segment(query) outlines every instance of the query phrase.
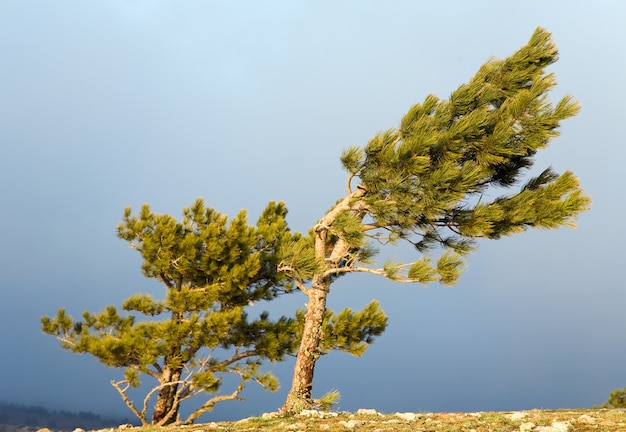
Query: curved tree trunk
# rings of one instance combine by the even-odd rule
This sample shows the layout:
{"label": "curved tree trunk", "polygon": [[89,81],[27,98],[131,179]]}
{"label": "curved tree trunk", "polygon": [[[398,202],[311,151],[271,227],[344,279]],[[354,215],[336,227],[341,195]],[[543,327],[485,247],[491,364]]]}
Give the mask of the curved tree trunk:
{"label": "curved tree trunk", "polygon": [[[311,288],[307,292],[308,300],[301,342],[297,355],[291,389],[281,410],[285,413],[294,414],[313,407],[314,402],[311,396],[315,364],[320,355],[319,347],[323,331],[323,320],[326,307],[326,301],[332,281],[329,272],[322,272],[313,276]],[[341,258],[345,256],[349,249],[348,243],[343,239],[339,239],[328,249],[328,231],[341,212],[360,209],[355,202],[365,194],[366,189],[359,185],[355,191],[350,193],[339,203],[332,208],[318,223],[315,228],[315,255],[320,261],[324,261],[329,268],[336,268]],[[360,210],[357,216],[362,220],[366,213]]]}
{"label": "curved tree trunk", "polygon": [[311,395],[315,363],[319,357],[319,347],[322,335],[322,326],[328,292],[330,284],[330,280],[315,276],[309,294],[301,343],[297,355],[292,382],[292,386],[281,411],[291,414],[299,413],[304,409],[309,409],[314,405]]}

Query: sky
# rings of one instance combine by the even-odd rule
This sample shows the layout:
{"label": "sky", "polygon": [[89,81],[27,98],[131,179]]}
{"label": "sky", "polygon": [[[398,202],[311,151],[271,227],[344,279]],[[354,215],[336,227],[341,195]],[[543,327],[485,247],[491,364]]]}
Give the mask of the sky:
{"label": "sky", "polygon": [[[483,411],[589,407],[604,402],[612,390],[626,386],[626,335],[624,331],[623,232],[616,225],[626,210],[622,181],[626,147],[624,132],[626,3],[619,1],[377,1],[199,1],[149,0],[70,1],[0,0],[0,272],[2,276],[0,310],[0,400],[23,404],[40,404],[50,408],[133,417],[108,381],[122,377],[121,371],[104,367],[95,358],[62,350],[55,338],[41,333],[40,318],[62,306],[77,317],[85,310],[96,311],[138,292],[163,293],[161,286],[141,276],[139,255],[115,235],[125,207],[149,203],[155,212],[179,215],[200,196],[207,205],[232,216],[244,207],[254,222],[269,200],[284,201],[289,209],[288,222],[293,231],[307,231],[345,191],[346,174],[338,161],[343,148],[364,144],[379,131],[397,126],[405,111],[431,93],[445,98],[491,57],[506,57],[525,44],[538,25],[550,31],[560,50],[560,61],[551,67],[559,83],[551,98],[572,94],[583,106],[579,115],[562,123],[561,136],[536,156],[536,169],[573,170],[593,201],[591,210],[581,215],[577,229],[533,231],[496,241],[482,241],[457,286],[395,284],[371,275],[353,275],[338,282],[328,298],[331,309],[361,308],[375,297],[389,316],[388,330],[359,358],[335,351],[319,360],[314,381],[314,397],[336,388],[343,395],[338,410],[373,408],[382,411]],[[282,389],[271,394],[250,383],[244,392],[245,401],[222,403],[202,420],[232,420],[277,410],[285,400],[294,364],[292,359],[265,366],[281,379]],[[268,305],[273,314],[291,315],[307,298],[298,292]],[[399,248],[398,258],[414,258],[412,251]]]}

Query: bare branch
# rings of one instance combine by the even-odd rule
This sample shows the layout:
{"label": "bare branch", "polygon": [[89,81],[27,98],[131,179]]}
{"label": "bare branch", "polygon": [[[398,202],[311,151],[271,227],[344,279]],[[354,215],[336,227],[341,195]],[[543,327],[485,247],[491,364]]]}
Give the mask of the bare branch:
{"label": "bare branch", "polygon": [[177,269],[179,268],[178,263],[183,257],[184,259],[184,255],[182,255],[177,258],[171,261],[172,266]]}
{"label": "bare branch", "polygon": [[356,191],[350,193],[338,203],[325,215],[318,222],[314,227],[314,232],[319,232],[324,230],[328,230],[335,220],[339,214],[343,211],[347,211],[352,210],[352,203],[355,198],[360,198],[365,194],[366,190],[363,185],[358,185]]}
{"label": "bare branch", "polygon": [[163,271],[161,271],[159,275],[161,280],[169,289],[173,289],[174,288],[169,279]]}
{"label": "bare branch", "polygon": [[[145,412],[140,413],[131,400],[127,397],[126,392],[129,388],[130,384],[127,380],[123,380],[118,382],[111,380],[110,382],[119,393],[125,403],[129,408],[141,421],[143,426],[147,426],[148,422],[145,416]],[[121,387],[121,384],[125,384],[124,388]]]}
{"label": "bare branch", "polygon": [[230,358],[226,359],[219,363],[220,366],[227,366],[240,360],[246,358],[258,355],[258,352],[255,350],[247,350],[249,351],[244,351],[235,355],[231,356]]}
{"label": "bare branch", "polygon": [[205,403],[199,408],[192,413],[184,422],[184,424],[191,424],[198,418],[205,413],[210,411],[213,409],[214,405],[220,402],[228,400],[241,400],[243,399],[238,397],[244,387],[243,381],[241,381],[236,389],[231,394],[215,396]]}
{"label": "bare branch", "polygon": [[[328,270],[324,272],[324,276],[328,276],[332,275],[348,273],[367,273],[389,278],[388,273],[384,269],[380,268],[377,269],[365,267],[343,267],[341,268],[333,268]],[[403,283],[415,283],[420,281],[412,279],[406,277],[401,277],[399,278],[394,278],[393,281]],[[401,265],[396,266],[400,268],[405,268],[410,266],[410,264],[404,264]]]}
{"label": "bare branch", "polygon": [[346,187],[348,196],[352,194],[351,183],[352,179],[354,178],[354,174],[350,173],[349,178],[348,176]]}
{"label": "bare branch", "polygon": [[379,229],[381,229],[385,227],[377,224],[362,224],[361,227],[361,231],[363,232]]}
{"label": "bare branch", "polygon": [[56,339],[65,344],[71,347],[75,347],[78,345],[70,339],[68,338],[70,337],[68,333],[65,333],[65,336],[61,337],[62,336],[56,336]]}
{"label": "bare branch", "polygon": [[[161,375],[163,372],[163,371],[160,365],[156,362],[151,365],[154,367],[157,373],[157,374]],[[151,371],[149,369],[147,373],[151,376],[155,378],[158,376]]]}
{"label": "bare branch", "polygon": [[296,277],[295,274],[296,273],[294,268],[288,265],[280,263],[277,269],[278,272],[284,272],[289,274],[297,286],[305,295],[309,296],[309,289],[300,278]]}

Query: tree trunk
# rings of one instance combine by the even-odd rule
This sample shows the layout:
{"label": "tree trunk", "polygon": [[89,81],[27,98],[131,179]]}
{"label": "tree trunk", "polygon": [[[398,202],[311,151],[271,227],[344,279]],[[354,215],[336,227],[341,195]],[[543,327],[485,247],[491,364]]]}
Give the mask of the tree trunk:
{"label": "tree trunk", "polygon": [[[151,424],[161,426],[173,423],[177,420],[179,405],[176,399],[176,395],[179,384],[177,383],[164,386],[159,390]],[[173,383],[179,381],[183,370],[176,370],[172,371],[164,370],[163,384]]]}
{"label": "tree trunk", "polygon": [[[323,331],[323,320],[326,307],[326,301],[332,280],[328,273],[321,272],[313,276],[311,288],[307,291],[308,300],[301,342],[297,355],[291,389],[281,410],[288,414],[297,414],[303,410],[312,408],[314,404],[312,397],[312,389],[314,370],[316,362],[320,356],[319,347]],[[328,229],[342,212],[359,208],[353,201],[365,195],[366,189],[359,185],[356,191],[351,192],[319,221],[315,228],[315,239],[314,248],[316,257],[321,261],[325,262],[327,267],[337,267],[339,260],[349,251],[349,245],[345,240],[340,238],[330,246],[328,240]],[[366,212],[359,212],[358,216],[362,219]],[[330,252],[326,249],[332,245]]]}
{"label": "tree trunk", "polygon": [[319,347],[322,335],[322,325],[330,282],[317,274],[313,279],[312,286],[310,290],[301,342],[297,355],[292,382],[292,386],[282,409],[283,413],[294,414],[313,407],[312,392],[312,387],[315,364],[319,356]]}

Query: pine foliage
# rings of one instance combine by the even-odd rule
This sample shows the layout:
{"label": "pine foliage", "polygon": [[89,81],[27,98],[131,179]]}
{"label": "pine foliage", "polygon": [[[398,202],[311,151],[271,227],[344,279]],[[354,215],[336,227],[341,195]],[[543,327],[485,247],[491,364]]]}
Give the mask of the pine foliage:
{"label": "pine foliage", "polygon": [[611,392],[608,399],[605,403],[600,406],[600,408],[617,409],[622,409],[626,408],[626,387],[621,389],[617,389]]}
{"label": "pine foliage", "polygon": [[[409,266],[388,266],[381,273],[393,279],[422,282],[437,280],[444,284],[454,283],[464,266],[460,258],[475,249],[477,238],[496,239],[533,228],[553,229],[562,226],[574,227],[577,215],[588,208],[590,200],[579,187],[577,177],[569,171],[559,175],[549,168],[520,186],[523,176],[533,165],[536,152],[546,147],[550,140],[558,136],[560,122],[578,113],[579,104],[567,95],[553,105],[547,96],[557,83],[554,75],[545,70],[558,59],[558,52],[547,31],[538,27],[527,44],[507,59],[491,59],[482,66],[471,80],[454,91],[447,100],[429,94],[422,103],[412,106],[396,128],[379,133],[364,147],[351,147],[342,152],[341,161],[350,176],[350,183],[357,181],[358,185],[348,210],[354,216],[368,222],[361,225],[361,236],[386,244],[403,240],[411,242],[419,253],[428,253],[437,246],[448,250],[435,266],[430,260],[421,259]],[[351,244],[358,242],[353,224],[347,232],[337,217],[332,227],[334,233]],[[519,192],[497,195],[519,184]]]}
{"label": "pine foliage", "polygon": [[[142,270],[145,276],[160,281],[166,293],[163,299],[154,299],[150,294],[134,294],[124,301],[120,311],[112,305],[97,313],[84,312],[81,320],[74,320],[62,307],[54,318],[42,317],[43,331],[57,337],[64,348],[77,353],[90,353],[107,366],[125,369],[124,379],[113,384],[129,407],[144,424],[148,424],[148,399],[157,392],[152,423],[159,425],[181,421],[177,417],[181,402],[200,393],[213,394],[220,391],[225,374],[238,375],[241,385],[232,393],[213,396],[185,421],[191,422],[219,401],[239,398],[244,382],[254,380],[272,392],[279,387],[275,376],[259,370],[263,360],[277,361],[295,350],[297,321],[283,317],[272,321],[266,312],[255,318],[250,318],[244,309],[254,302],[272,299],[292,289],[290,280],[277,272],[280,250],[285,242],[297,241],[297,237],[290,233],[285,222],[286,208],[282,203],[270,203],[258,220],[256,227],[248,226],[246,214],[243,210],[228,223],[228,217],[208,207],[200,199],[184,211],[183,219],[179,221],[167,214],[156,214],[145,204],[136,216],[127,208],[117,234],[140,253],[143,259]],[[131,402],[126,393],[129,388],[141,386],[141,376],[153,377],[159,384],[148,393],[142,407]]]}
{"label": "pine foliage", "polygon": [[[322,355],[327,354],[331,351],[336,350],[342,351],[355,356],[361,356],[376,337],[383,333],[387,325],[387,316],[381,308],[379,302],[374,300],[367,305],[362,311],[353,312],[351,308],[346,308],[337,313],[330,309],[325,309],[322,331],[322,341],[318,353]],[[299,325],[297,331],[298,335],[302,335],[302,328],[304,323],[305,311],[301,309],[296,312],[296,319]]]}

